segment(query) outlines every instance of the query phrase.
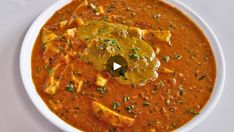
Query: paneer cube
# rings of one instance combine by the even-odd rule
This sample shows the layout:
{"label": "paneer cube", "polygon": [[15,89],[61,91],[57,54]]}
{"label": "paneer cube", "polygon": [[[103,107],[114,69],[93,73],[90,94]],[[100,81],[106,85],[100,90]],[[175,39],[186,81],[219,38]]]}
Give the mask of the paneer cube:
{"label": "paneer cube", "polygon": [[59,24],[61,29],[62,28],[65,26],[67,26],[65,25],[69,22],[66,20],[61,21]]}
{"label": "paneer cube", "polygon": [[106,85],[107,81],[107,79],[106,79],[99,74],[98,73],[97,78],[95,84],[98,86],[104,87]]}
{"label": "paneer cube", "polygon": [[44,92],[45,92],[51,95],[55,94],[57,89],[59,85],[59,81],[56,81],[54,77],[53,76],[49,77],[49,80],[47,82],[45,90],[44,88]]}
{"label": "paneer cube", "polygon": [[94,114],[94,116],[98,119],[115,127],[127,127],[132,125],[135,121],[135,120],[136,119],[132,118],[118,114],[117,112],[113,111],[105,106],[95,101],[93,101],[91,105],[92,106],[92,110]]}
{"label": "paneer cube", "polygon": [[60,75],[61,76],[63,75],[65,70],[66,70],[67,66],[61,71],[61,68],[63,68],[62,66],[63,64],[61,63],[59,64],[58,64],[52,69],[51,70],[49,75],[46,81],[44,92],[48,94],[53,95],[55,94],[59,86],[61,80],[57,79],[56,78],[56,74]]}
{"label": "paneer cube", "polygon": [[171,74],[175,73],[175,71],[167,68],[165,67],[161,67],[160,69],[159,67],[159,72],[167,74]]}
{"label": "paneer cube", "polygon": [[156,31],[155,34],[156,39],[160,41],[169,43],[172,35],[171,34],[170,30],[165,30],[163,31]]}
{"label": "paneer cube", "polygon": [[103,6],[98,6],[97,8],[96,15],[103,15],[105,12]]}
{"label": "paneer cube", "polygon": [[56,111],[62,108],[62,103],[58,100],[54,101],[50,100],[48,101],[49,103],[51,108]]}
{"label": "paneer cube", "polygon": [[83,81],[78,81],[77,83],[76,81],[77,88],[76,92],[79,93],[80,93],[81,89],[82,91]]}
{"label": "paneer cube", "polygon": [[88,0],[85,0],[76,8],[80,8],[88,5]]}
{"label": "paneer cube", "polygon": [[78,77],[80,76],[75,75],[73,71],[74,71],[74,67],[75,66],[71,65],[72,70],[71,77],[75,84],[76,88],[76,92],[79,93],[81,93],[79,92],[83,89],[82,88],[84,82]]}
{"label": "paneer cube", "polygon": [[42,31],[42,43],[45,44],[50,42],[57,38],[57,35],[51,31],[46,28],[43,28]]}
{"label": "paneer cube", "polygon": [[105,13],[103,6],[98,6],[98,8],[95,4],[91,3],[90,6],[95,12],[97,16],[102,15]]}
{"label": "paneer cube", "polygon": [[75,83],[76,88],[77,86],[76,90],[77,94],[78,92],[79,94],[82,89],[83,83],[84,82],[76,77],[74,76],[76,75],[72,75],[72,79]]}
{"label": "paneer cube", "polygon": [[75,19],[77,16],[77,14],[76,14],[80,8],[85,7],[88,5],[88,0],[84,0],[81,4],[78,5],[72,13],[72,14],[69,20],[68,25],[72,24],[75,20]]}
{"label": "paneer cube", "polygon": [[76,20],[77,25],[80,26],[84,25],[84,21],[79,17],[77,17]]}
{"label": "paneer cube", "polygon": [[129,27],[128,31],[131,36],[141,39],[144,37],[145,31],[146,30],[139,29],[141,28],[133,27]]}
{"label": "paneer cube", "polygon": [[77,28],[71,28],[73,29],[68,29],[64,34],[64,35],[66,38],[70,38],[74,37],[77,31]]}
{"label": "paneer cube", "polygon": [[60,82],[60,81],[55,79],[55,72],[61,65],[62,64],[58,64],[55,68],[51,69],[50,74],[48,77],[48,80],[47,78],[46,83],[44,91],[45,92],[51,95],[55,94]]}

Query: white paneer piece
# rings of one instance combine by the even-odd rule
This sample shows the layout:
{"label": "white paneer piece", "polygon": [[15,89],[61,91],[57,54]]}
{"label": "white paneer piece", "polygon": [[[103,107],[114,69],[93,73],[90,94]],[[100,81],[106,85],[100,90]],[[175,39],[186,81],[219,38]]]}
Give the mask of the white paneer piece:
{"label": "white paneer piece", "polygon": [[156,39],[160,41],[169,43],[172,35],[171,34],[170,30],[165,30],[163,31],[156,31],[155,34]]}
{"label": "white paneer piece", "polygon": [[64,35],[66,38],[70,38],[74,37],[77,31],[77,28],[71,28],[73,29],[69,29],[65,31]]}
{"label": "white paneer piece", "polygon": [[106,85],[107,81],[107,79],[106,79],[99,74],[98,73],[97,78],[95,84],[98,86],[104,87]]}
{"label": "white paneer piece", "polygon": [[51,31],[46,28],[43,28],[42,31],[42,43],[45,44],[46,44],[52,41],[58,37],[55,33]]}
{"label": "white paneer piece", "polygon": [[84,25],[84,22],[82,18],[78,17],[77,16],[76,21],[77,25],[80,26]]}
{"label": "white paneer piece", "polygon": [[64,20],[59,23],[60,27],[61,28],[65,27],[67,25],[68,21],[69,20]]}

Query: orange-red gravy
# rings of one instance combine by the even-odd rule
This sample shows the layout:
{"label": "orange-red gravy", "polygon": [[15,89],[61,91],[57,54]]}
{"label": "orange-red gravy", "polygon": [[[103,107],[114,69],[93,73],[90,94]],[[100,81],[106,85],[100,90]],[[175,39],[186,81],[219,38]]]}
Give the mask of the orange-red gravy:
{"label": "orange-red gravy", "polygon": [[[159,73],[159,78],[155,81],[147,83],[147,85],[140,87],[121,85],[106,73],[101,73],[109,79],[106,86],[107,90],[105,94],[100,94],[97,90],[98,86],[95,85],[95,80],[98,72],[94,70],[92,65],[80,61],[78,57],[72,57],[70,63],[74,64],[84,82],[81,92],[78,94],[72,94],[66,91],[66,86],[70,79],[71,69],[67,68],[62,78],[58,90],[55,95],[50,95],[44,92],[45,82],[49,75],[48,71],[43,60],[41,34],[39,35],[34,47],[32,54],[32,77],[37,90],[43,100],[53,112],[63,120],[78,129],[86,131],[132,131],[136,132],[145,131],[172,131],[188,122],[199,113],[209,99],[212,92],[216,76],[216,69],[214,56],[208,40],[199,28],[187,17],[177,9],[168,5],[162,1],[152,0],[90,0],[87,2],[98,5],[102,5],[105,10],[105,15],[96,15],[91,7],[83,8],[77,11],[77,16],[81,17],[84,21],[96,19],[100,19],[104,16],[117,15],[113,22],[131,26],[135,26],[144,29],[163,30],[168,29],[172,32],[171,46],[162,42],[158,42],[151,46],[160,48],[160,52],[158,56],[161,62],[161,67],[165,67],[175,70],[174,74]],[[118,102],[121,104],[115,111],[123,115],[135,118],[135,121],[130,127],[116,128],[107,123],[102,122],[93,116],[90,106],[90,102],[94,99],[112,109],[113,103]],[[76,26],[74,23],[65,29],[59,29],[59,22],[62,20],[69,20],[74,10],[82,1],[80,0],[75,0],[60,10],[55,13],[52,17],[44,26],[60,36],[65,30]],[[77,40],[72,46],[72,50],[76,51],[83,47],[81,42]],[[50,102],[58,102],[62,105],[58,109],[54,109]],[[125,108],[130,105],[134,105],[133,114],[129,113]],[[164,61],[167,56],[170,58],[168,62]],[[124,100],[124,97],[130,97],[128,101]],[[144,105],[144,102],[149,102],[149,105]]]}

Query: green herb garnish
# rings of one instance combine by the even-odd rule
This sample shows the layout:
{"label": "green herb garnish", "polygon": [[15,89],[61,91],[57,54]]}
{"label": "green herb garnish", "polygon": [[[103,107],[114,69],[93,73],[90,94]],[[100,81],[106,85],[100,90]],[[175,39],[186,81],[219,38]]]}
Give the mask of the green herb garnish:
{"label": "green herb garnish", "polygon": [[73,84],[76,84],[72,81],[70,81],[66,86],[66,91],[68,92],[75,93],[75,85]]}
{"label": "green herb garnish", "polygon": [[139,59],[140,57],[138,53],[139,49],[140,48],[132,48],[131,50],[131,54],[129,56],[130,59]]}
{"label": "green herb garnish", "polygon": [[159,80],[158,84],[160,88],[163,87],[164,87],[164,85],[163,81]]}
{"label": "green herb garnish", "polygon": [[114,39],[104,39],[103,42],[103,49],[107,49],[108,46],[111,46],[115,48],[115,50],[119,50],[120,51],[121,50],[119,46],[117,41]]}
{"label": "green herb garnish", "polygon": [[96,89],[97,92],[101,94],[105,94],[106,92],[106,88],[104,87],[100,87]]}
{"label": "green herb garnish", "polygon": [[124,69],[120,69],[119,72],[120,77],[121,76],[123,80],[128,80],[128,78],[126,74],[126,71]]}
{"label": "green herb garnish", "polygon": [[101,28],[98,30],[98,34],[102,34],[105,33],[105,29]]}
{"label": "green herb garnish", "polygon": [[176,27],[175,23],[171,22],[169,22],[169,29],[172,29]]}
{"label": "green herb garnish", "polygon": [[162,61],[163,59],[163,62],[169,62],[170,58],[169,56],[164,56],[166,57],[163,57]]}
{"label": "green herb garnish", "polygon": [[156,20],[154,21],[158,21],[161,16],[161,14],[156,14],[152,17]]}
{"label": "green herb garnish", "polygon": [[170,108],[170,111],[173,112],[175,111],[175,108]]}
{"label": "green herb garnish", "polygon": [[137,48],[132,48],[132,51],[135,53],[139,51],[141,49]]}
{"label": "green herb garnish", "polygon": [[130,98],[131,97],[127,96],[123,98],[124,102],[126,102],[130,100]]}
{"label": "green herb garnish", "polygon": [[158,93],[158,88],[154,88],[152,91],[152,94],[155,95]]}
{"label": "green herb garnish", "polygon": [[103,16],[101,20],[108,21],[109,17],[110,16]]}
{"label": "green herb garnish", "polygon": [[47,65],[46,64],[45,68],[47,71],[49,75],[51,75],[53,70],[53,68]]}
{"label": "green herb garnish", "polygon": [[139,57],[139,55],[135,54],[131,54],[130,53],[129,58],[134,59],[138,59]]}
{"label": "green herb garnish", "polygon": [[131,113],[135,107],[134,105],[131,105],[126,107],[127,112]]}
{"label": "green herb garnish", "polygon": [[194,109],[191,108],[187,110],[188,113],[193,115],[194,116],[198,115],[199,113],[200,112],[196,112]]}
{"label": "green herb garnish", "polygon": [[44,51],[46,48],[46,44],[43,43],[41,46],[41,50]]}
{"label": "green herb garnish", "polygon": [[142,105],[145,106],[150,106],[152,104],[148,101],[144,101]]}
{"label": "green herb garnish", "polygon": [[178,124],[175,122],[173,122],[172,127],[176,129],[177,127],[178,129]]}
{"label": "green herb garnish", "polygon": [[119,102],[114,102],[112,106],[112,109],[116,110],[120,105],[121,107],[121,103]]}
{"label": "green herb garnish", "polygon": [[176,54],[175,57],[176,60],[180,60],[184,57],[181,55],[180,55]]}
{"label": "green herb garnish", "polygon": [[179,85],[178,88],[180,97],[181,96],[184,94],[184,90],[182,85]]}
{"label": "green herb garnish", "polygon": [[206,77],[206,75],[204,75],[198,78],[199,81],[205,79]]}
{"label": "green herb garnish", "polygon": [[105,39],[104,42],[106,44],[114,46],[117,45],[117,41],[113,39]]}

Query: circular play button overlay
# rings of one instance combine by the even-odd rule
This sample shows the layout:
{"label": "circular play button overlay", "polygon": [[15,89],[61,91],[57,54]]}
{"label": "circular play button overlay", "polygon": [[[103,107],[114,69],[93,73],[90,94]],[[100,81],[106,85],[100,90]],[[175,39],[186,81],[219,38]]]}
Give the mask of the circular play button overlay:
{"label": "circular play button overlay", "polygon": [[112,73],[110,74],[114,77],[124,76],[128,69],[128,64],[126,60],[121,56],[120,55],[117,55],[110,57],[107,62],[106,69],[109,73]]}

